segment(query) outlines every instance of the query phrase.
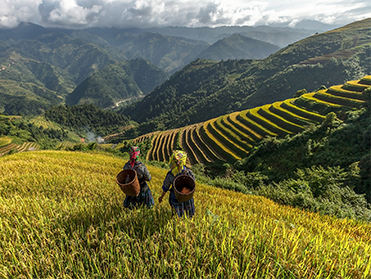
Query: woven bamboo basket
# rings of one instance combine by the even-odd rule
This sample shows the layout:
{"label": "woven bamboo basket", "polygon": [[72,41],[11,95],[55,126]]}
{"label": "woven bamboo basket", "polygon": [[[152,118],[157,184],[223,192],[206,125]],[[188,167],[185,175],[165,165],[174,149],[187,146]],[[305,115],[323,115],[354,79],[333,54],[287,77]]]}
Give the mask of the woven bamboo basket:
{"label": "woven bamboo basket", "polygon": [[176,198],[179,203],[184,202],[190,200],[193,196],[195,191],[196,185],[195,180],[189,176],[187,175],[180,175],[175,178],[173,182],[174,192]]}
{"label": "woven bamboo basket", "polygon": [[116,181],[119,186],[124,193],[129,196],[138,196],[140,192],[140,186],[136,171],[131,169],[126,169],[122,171],[116,176]]}

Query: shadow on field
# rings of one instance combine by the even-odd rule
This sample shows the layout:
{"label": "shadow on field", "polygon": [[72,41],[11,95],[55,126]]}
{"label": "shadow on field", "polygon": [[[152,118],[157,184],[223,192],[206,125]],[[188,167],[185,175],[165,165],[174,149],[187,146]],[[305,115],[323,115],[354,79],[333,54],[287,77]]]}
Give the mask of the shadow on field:
{"label": "shadow on field", "polygon": [[146,207],[141,207],[130,212],[126,209],[123,210],[127,212],[127,218],[118,223],[120,225],[120,229],[128,235],[133,238],[144,239],[155,234],[162,233],[165,231],[165,228],[172,219],[177,217],[172,214],[171,209],[162,208],[158,206],[154,206],[151,210]]}
{"label": "shadow on field", "polygon": [[68,236],[66,238],[75,238],[78,236],[81,240],[86,241],[94,235],[96,240],[102,241],[108,235],[114,235],[118,236],[123,234],[131,238],[140,239],[145,239],[155,234],[163,233],[171,220],[177,217],[172,214],[171,209],[155,206],[149,210],[146,206],[130,210],[122,207],[122,203],[108,202],[104,202],[99,204],[90,204],[86,207],[80,208],[76,208],[68,212],[60,212],[54,220],[54,225],[58,232]]}

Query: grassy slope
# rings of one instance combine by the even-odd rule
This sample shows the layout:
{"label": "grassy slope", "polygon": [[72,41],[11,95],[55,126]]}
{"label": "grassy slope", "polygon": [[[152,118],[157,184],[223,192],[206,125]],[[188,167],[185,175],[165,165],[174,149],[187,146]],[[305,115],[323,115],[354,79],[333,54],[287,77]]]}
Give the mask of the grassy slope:
{"label": "grassy slope", "polygon": [[6,137],[1,136],[0,139],[0,147],[5,146],[11,143],[12,139],[8,137],[4,136]]}
{"label": "grassy slope", "polygon": [[[197,214],[193,220],[179,220],[172,216],[167,202],[155,206],[153,210],[143,209],[132,211],[122,210],[123,195],[115,181],[115,177],[125,163],[123,159],[100,153],[88,153],[52,151],[39,151],[12,155],[0,158],[0,278],[25,277],[58,277],[141,278],[149,276],[153,278],[213,277],[246,278],[252,277],[265,278],[371,278],[371,224],[317,215],[278,205],[262,197],[251,196],[198,184],[195,199]],[[161,186],[166,170],[148,166],[153,178],[150,184],[155,200],[159,197]]]}

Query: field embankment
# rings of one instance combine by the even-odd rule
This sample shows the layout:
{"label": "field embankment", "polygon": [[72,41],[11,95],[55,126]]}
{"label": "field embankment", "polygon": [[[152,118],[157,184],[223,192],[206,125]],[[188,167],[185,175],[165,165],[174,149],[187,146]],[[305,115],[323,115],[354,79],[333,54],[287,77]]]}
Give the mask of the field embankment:
{"label": "field embankment", "polygon": [[[371,278],[371,223],[339,219],[301,211],[290,207],[278,205],[267,199],[198,184],[195,195],[196,215],[192,220],[180,220],[172,215],[167,201],[151,209],[124,210],[122,205],[124,196],[115,181],[115,177],[125,163],[124,159],[101,153],[93,153],[50,151],[39,151],[9,155],[0,158],[0,278],[121,278],[235,278]],[[166,170],[148,166],[153,178],[150,184],[155,200],[159,197]]]}

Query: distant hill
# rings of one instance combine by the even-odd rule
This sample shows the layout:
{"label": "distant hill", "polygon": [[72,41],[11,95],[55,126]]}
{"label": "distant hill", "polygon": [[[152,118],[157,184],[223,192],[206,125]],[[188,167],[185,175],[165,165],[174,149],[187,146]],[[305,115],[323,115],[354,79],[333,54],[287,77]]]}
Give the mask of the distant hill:
{"label": "distant hill", "polygon": [[0,50],[0,78],[1,82],[0,93],[0,112],[5,112],[9,114],[16,114],[20,112],[24,114],[39,114],[49,107],[64,103],[66,96],[74,90],[77,85],[89,76],[97,71],[126,58],[123,54],[98,45],[93,44],[83,40],[74,38],[60,31],[52,31],[30,24],[26,24],[10,30],[0,30]]}
{"label": "distant hill", "polygon": [[[0,112],[11,114],[40,114],[49,107],[65,103],[74,104],[88,102],[99,104],[103,107],[112,106],[117,102],[146,94],[165,80],[169,76],[165,72],[142,60],[135,60],[135,57],[146,57],[170,70],[180,67],[190,61],[185,52],[197,53],[205,48],[197,49],[200,44],[206,47],[208,43],[202,42],[196,43],[192,40],[181,38],[166,38],[162,35],[146,33],[140,36],[133,36],[123,50],[117,41],[115,45],[96,35],[84,30],[79,31],[53,28],[46,28],[30,23],[24,23],[13,29],[0,29],[0,80],[2,81],[0,89]],[[126,63],[131,65],[124,79],[122,71],[115,72],[104,68],[129,60],[134,60]],[[93,75],[104,69],[101,74]],[[88,92],[81,92],[84,88]],[[68,97],[71,92],[75,93]],[[175,51],[173,55],[168,54]],[[133,49],[135,53],[129,51]],[[169,60],[174,60],[173,64]],[[117,80],[113,84],[112,80]]]}
{"label": "distant hill", "polygon": [[304,29],[317,30],[317,32],[326,31],[327,31],[341,27],[339,25],[335,26],[337,25],[326,24],[315,20],[311,20],[305,19],[307,20],[302,20],[300,21],[295,24],[295,28],[300,28]]}
{"label": "distant hill", "polygon": [[182,68],[187,64],[194,60],[197,54],[207,48],[209,44],[203,41],[199,41],[188,39],[181,37],[171,37],[158,34],[145,32],[136,37],[129,44],[115,45],[126,50],[126,56],[129,58],[141,57],[151,62],[158,67],[170,73],[174,72]]}
{"label": "distant hill", "polygon": [[[207,101],[210,96],[222,88],[227,86],[239,77],[257,61],[253,60],[231,60],[219,62],[203,59],[198,59],[174,74],[166,81],[154,90],[140,101],[136,103],[119,110],[119,112],[129,116],[136,121],[142,123],[143,131],[149,132],[155,130],[160,130],[178,126],[182,122],[196,123],[198,118],[202,118],[209,119],[211,114],[209,113],[210,107],[207,106]],[[190,119],[186,114],[193,112],[197,113],[194,119]],[[196,112],[192,109],[195,105],[199,105],[204,108]],[[224,99],[225,106],[229,107],[230,99]]]}
{"label": "distant hill", "polygon": [[[7,29],[0,29],[0,79],[3,85],[0,89],[0,112],[11,114],[39,114],[54,105],[64,104],[68,95],[76,89],[75,93],[68,98],[68,103],[90,102],[98,104],[101,98],[99,94],[93,97],[92,89],[86,83],[86,79],[93,80],[97,78],[89,79],[96,73],[104,69],[109,65],[113,65],[121,62],[141,58],[149,61],[169,74],[175,73],[197,58],[200,53],[221,39],[223,41],[209,49],[209,58],[218,60],[222,59],[227,60],[241,57],[260,57],[270,54],[270,50],[257,55],[249,44],[255,42],[241,38],[233,41],[231,35],[238,34],[260,37],[256,39],[278,45],[286,45],[309,35],[312,31],[287,28],[257,27],[186,28],[170,27],[155,29],[140,29],[92,28],[81,30],[75,30],[55,28],[45,28],[32,23],[23,23],[15,28]],[[101,80],[95,84],[103,88],[96,88],[96,92],[114,92],[121,87],[109,82],[113,76],[107,77],[106,71],[99,75]],[[143,94],[160,84],[144,81],[137,84]],[[138,88],[131,86],[131,82],[126,81],[128,88],[132,88],[130,95],[138,96]],[[123,96],[115,96],[109,103],[113,103],[117,100],[121,100]],[[84,87],[88,92],[81,92]],[[145,90],[142,86],[149,86]]]}
{"label": "distant hill", "polygon": [[[1,54],[1,58],[6,57],[10,52],[14,52],[27,59],[32,59],[43,63],[47,63],[67,71],[71,76],[74,83],[78,84],[97,70],[102,69],[108,65],[116,62],[119,60],[127,60],[123,52],[105,45],[104,46],[93,43],[80,38],[74,37],[60,30],[50,30],[46,29],[43,34],[31,39],[21,39],[17,40],[10,38],[6,41],[2,41],[2,49],[6,50]],[[32,29],[28,32],[32,32],[35,28],[32,24],[26,29]],[[20,35],[14,30],[16,38]],[[0,38],[2,37],[0,31]]]}
{"label": "distant hill", "polygon": [[0,28],[0,37],[1,41],[5,41],[10,39],[15,41],[33,39],[44,34],[48,32],[48,29],[33,23],[25,22],[21,22],[17,27],[13,28]]}
{"label": "distant hill", "polygon": [[92,103],[104,108],[109,107],[115,107],[117,103],[131,100],[142,97],[150,92],[159,84],[166,80],[168,76],[166,73],[147,61],[142,59],[134,59],[136,60],[131,60],[109,65],[104,69],[94,74],[78,85],[74,91],[66,97],[66,103],[71,105],[87,103]]}
{"label": "distant hill", "polygon": [[[371,55],[371,40],[368,34],[371,19],[367,19],[324,33],[314,35],[290,45],[262,60],[244,61],[224,61],[217,63],[203,60],[195,61],[177,73],[138,103],[127,108],[121,112],[131,116],[135,121],[142,122],[142,131],[150,132],[160,127],[169,129],[204,121],[234,111],[251,108],[276,101],[292,97],[295,92],[302,89],[309,91],[314,91],[322,86],[328,86],[332,84],[341,84],[348,80],[358,79],[370,73]],[[339,55],[341,51],[347,51],[345,55]],[[315,58],[317,63],[313,64],[311,60]]]}
{"label": "distant hill", "polygon": [[206,49],[201,52],[197,57],[218,61],[232,59],[262,59],[274,53],[280,49],[280,47],[265,42],[250,38],[244,36],[239,34],[235,34],[227,38],[218,41]]}
{"label": "distant hill", "polygon": [[[129,57],[133,57],[142,56],[158,65],[163,68],[170,70],[174,67],[183,65],[190,61],[201,49],[205,49],[198,56],[217,61],[232,59],[258,59],[263,58],[277,51],[280,48],[271,44],[242,36],[237,34],[217,42],[208,48],[206,44],[200,48],[199,42],[195,41],[194,46],[190,46],[188,38],[188,43],[184,43],[184,39],[177,37],[166,38],[162,35],[151,33],[142,33],[131,43],[136,46],[134,50],[125,54]],[[97,73],[90,77],[78,86],[67,98],[67,103],[72,104],[85,103],[89,102],[98,105],[103,108],[111,106],[120,101],[125,100],[131,100],[145,95],[166,79],[157,77],[156,73],[146,74],[146,70],[140,69],[136,76],[138,78],[144,75],[146,80],[149,78],[157,81],[147,91],[141,92],[129,74],[125,74],[115,66],[110,66],[105,69]],[[142,60],[135,60],[129,64],[132,66]],[[209,78],[204,75],[204,82]],[[179,56],[181,60],[174,60]],[[146,43],[150,40],[151,44]],[[142,82],[137,84],[141,86]],[[158,60],[154,59],[158,56]]]}
{"label": "distant hill", "polygon": [[[213,44],[219,40],[229,37],[234,34],[240,34],[252,38],[283,47],[287,46],[289,44],[309,36],[317,32],[323,32],[336,28],[329,25],[317,25],[322,28],[310,28],[313,26],[308,26],[308,28],[297,28],[287,27],[287,23],[286,26],[254,26],[256,27],[248,26],[224,26],[212,28],[208,27],[191,28],[185,27],[172,27],[152,28],[144,29],[148,32],[157,33],[167,36],[179,36],[180,33],[182,37],[197,40],[201,40]],[[129,30],[133,33],[140,31],[141,30]]]}

